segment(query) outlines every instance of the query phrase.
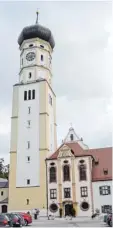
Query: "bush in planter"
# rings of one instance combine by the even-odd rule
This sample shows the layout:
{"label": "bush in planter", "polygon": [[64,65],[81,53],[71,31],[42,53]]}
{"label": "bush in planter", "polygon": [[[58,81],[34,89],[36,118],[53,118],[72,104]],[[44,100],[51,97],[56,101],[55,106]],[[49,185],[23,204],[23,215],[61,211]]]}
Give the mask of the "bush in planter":
{"label": "bush in planter", "polygon": [[59,209],[60,219],[62,216],[62,208]]}
{"label": "bush in planter", "polygon": [[75,217],[76,216],[76,212],[74,208],[72,208],[72,216]]}

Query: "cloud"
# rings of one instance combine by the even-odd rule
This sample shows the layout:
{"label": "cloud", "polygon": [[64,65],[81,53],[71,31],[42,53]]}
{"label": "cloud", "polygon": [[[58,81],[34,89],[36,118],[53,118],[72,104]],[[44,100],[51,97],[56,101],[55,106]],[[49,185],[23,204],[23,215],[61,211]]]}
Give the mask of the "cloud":
{"label": "cloud", "polygon": [[111,112],[112,104],[112,100],[106,99],[94,99],[74,100],[69,100],[65,97],[61,97],[63,98],[57,98],[57,119],[59,120],[58,129],[58,144],[60,144],[63,138],[64,139],[65,138],[67,131],[67,130],[70,126],[71,122],[77,134],[84,139],[84,142],[91,148],[105,146],[111,146],[112,142],[112,110]]}
{"label": "cloud", "polygon": [[76,1],[74,2],[37,2],[11,2],[0,2],[0,13],[1,17],[0,24],[1,32],[0,41],[1,45],[0,66],[0,80],[1,85],[0,108],[0,149],[6,158],[8,154],[10,146],[10,123],[12,96],[12,85],[18,82],[19,77],[18,74],[20,65],[18,44],[17,43],[17,39],[23,27],[35,23],[36,18],[35,13],[38,6],[40,13],[38,22],[50,28],[54,36],[56,44],[53,54],[53,87],[57,97],[57,108],[58,138],[58,144],[62,139],[66,135],[69,127],[69,123],[72,122],[76,132],[79,134],[90,147],[101,147],[111,145],[111,109],[112,85],[113,65],[112,61],[113,53],[113,43],[111,2],[100,2],[93,1],[86,2]]}

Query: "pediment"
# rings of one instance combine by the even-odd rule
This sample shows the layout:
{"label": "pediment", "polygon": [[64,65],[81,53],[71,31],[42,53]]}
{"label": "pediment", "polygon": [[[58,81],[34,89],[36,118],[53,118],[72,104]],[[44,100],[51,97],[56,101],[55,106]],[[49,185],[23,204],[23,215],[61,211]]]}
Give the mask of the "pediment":
{"label": "pediment", "polygon": [[71,151],[71,150],[67,145],[63,145],[61,149],[60,148],[58,158],[70,157],[74,156]]}

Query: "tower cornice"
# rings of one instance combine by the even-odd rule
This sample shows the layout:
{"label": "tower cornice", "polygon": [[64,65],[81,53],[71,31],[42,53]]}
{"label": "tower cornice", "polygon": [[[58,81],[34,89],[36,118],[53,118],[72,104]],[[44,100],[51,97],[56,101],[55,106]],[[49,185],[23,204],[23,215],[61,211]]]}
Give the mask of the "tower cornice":
{"label": "tower cornice", "polygon": [[31,65],[22,67],[19,73],[19,76],[23,70],[24,69],[30,68],[33,67],[40,67],[44,69],[48,70],[51,75],[52,78],[52,73],[50,69],[42,65],[35,64]]}
{"label": "tower cornice", "polygon": [[56,96],[52,88],[46,79],[37,79],[37,80],[30,82],[22,83],[22,82],[14,84],[13,87],[17,86],[21,86],[25,85],[30,84],[40,83],[45,81],[48,85],[55,97],[56,97]]}

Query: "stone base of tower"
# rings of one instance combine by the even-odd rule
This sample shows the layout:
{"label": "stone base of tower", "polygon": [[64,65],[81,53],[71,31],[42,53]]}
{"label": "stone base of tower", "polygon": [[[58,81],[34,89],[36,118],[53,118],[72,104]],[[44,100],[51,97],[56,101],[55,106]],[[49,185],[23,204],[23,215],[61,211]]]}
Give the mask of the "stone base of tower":
{"label": "stone base of tower", "polygon": [[[10,162],[11,166],[10,166],[9,185],[9,201],[8,210],[9,212],[20,211],[24,212],[29,211],[33,212],[33,209],[38,208],[40,211],[40,215],[45,216],[47,215],[47,209],[46,211],[47,206],[46,187],[46,171],[45,156],[47,153],[47,151],[40,151],[40,186],[38,187],[22,187],[16,188],[16,171],[15,173],[16,167],[16,152],[11,152],[10,157]],[[27,201],[28,199],[28,203]]]}

